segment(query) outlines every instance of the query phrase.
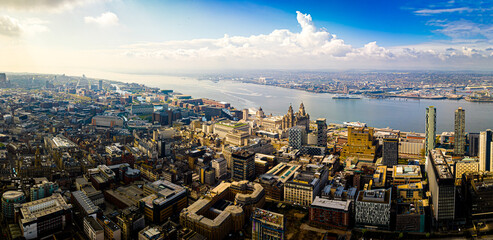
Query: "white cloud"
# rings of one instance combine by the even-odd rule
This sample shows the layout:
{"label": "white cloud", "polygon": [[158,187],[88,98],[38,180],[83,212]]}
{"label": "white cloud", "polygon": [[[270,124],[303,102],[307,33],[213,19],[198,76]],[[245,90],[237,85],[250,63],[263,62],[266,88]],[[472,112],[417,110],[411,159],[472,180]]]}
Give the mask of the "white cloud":
{"label": "white cloud", "polygon": [[9,16],[0,16],[0,35],[11,37],[15,37],[19,36],[23,34],[34,34],[49,31],[48,27],[44,25],[48,22],[35,18],[31,18],[21,21],[18,20]]}
{"label": "white cloud", "polygon": [[489,41],[493,41],[493,24],[480,24],[467,20],[461,20],[448,22],[442,21],[431,21],[427,24],[439,27],[436,31],[450,37],[455,40],[468,40]]}
{"label": "white cloud", "polygon": [[1,35],[12,36],[16,36],[20,35],[21,31],[21,27],[17,19],[12,18],[8,16],[0,16],[0,33]]}
{"label": "white cloud", "polygon": [[457,8],[439,9],[425,9],[414,11],[415,14],[420,15],[428,15],[446,13],[465,12],[470,12],[475,10],[468,7],[459,7],[461,8]]}
{"label": "white cloud", "polygon": [[97,17],[88,16],[84,18],[85,23],[96,24],[102,27],[116,26],[119,24],[119,20],[118,16],[114,13],[110,12],[106,12],[101,15]]}
{"label": "white cloud", "polygon": [[[405,67],[406,63],[421,64],[427,61],[436,63],[429,65],[422,65],[427,68],[441,61],[445,66],[447,61],[454,58],[465,57],[489,58],[489,54],[477,48],[474,53],[470,52],[471,47],[465,48],[457,47],[462,50],[451,50],[449,45],[431,46],[424,48],[418,46],[386,48],[378,46],[376,42],[371,42],[359,48],[347,44],[341,39],[323,29],[317,29],[314,24],[310,15],[297,12],[297,19],[301,28],[301,32],[295,33],[285,29],[275,30],[269,34],[254,35],[247,37],[226,35],[222,38],[214,39],[199,39],[180,41],[171,41],[156,43],[146,43],[130,45],[122,47],[123,54],[131,58],[148,59],[158,59],[164,62],[172,61],[176,63],[193,63],[200,65],[206,62],[210,64],[215,63],[225,67],[240,67],[263,68],[275,67],[288,68],[322,68],[343,66],[357,68],[384,65],[384,68],[398,64]],[[482,59],[490,61],[492,59]]]}
{"label": "white cloud", "polygon": [[7,9],[29,11],[59,11],[68,9],[72,9],[76,7],[81,6],[92,3],[97,3],[104,2],[112,0],[0,0],[0,8]]}

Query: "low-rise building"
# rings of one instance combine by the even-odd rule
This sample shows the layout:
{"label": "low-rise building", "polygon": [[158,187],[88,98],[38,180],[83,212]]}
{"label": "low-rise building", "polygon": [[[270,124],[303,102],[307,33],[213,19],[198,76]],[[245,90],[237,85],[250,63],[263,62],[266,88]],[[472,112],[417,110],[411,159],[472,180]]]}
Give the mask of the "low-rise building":
{"label": "low-rise building", "polygon": [[305,165],[304,170],[297,172],[294,176],[292,180],[286,182],[284,188],[284,201],[289,202],[296,205],[306,206],[310,206],[312,202],[326,183],[328,180],[329,171],[323,166],[319,165],[310,164],[306,166]]}
{"label": "low-rise building", "polygon": [[286,163],[282,162],[275,166],[266,173],[259,176],[256,180],[256,182],[260,183],[264,189],[266,194],[266,198],[271,200],[282,201],[284,198],[284,187],[286,182],[292,179],[295,174],[301,167],[301,165]]}
{"label": "low-rise building", "polygon": [[104,231],[104,239],[107,240],[121,240],[121,228],[107,217],[103,215],[103,216],[97,218],[98,223],[103,227]]}
{"label": "low-rise building", "polygon": [[418,183],[413,183],[400,185],[396,186],[397,196],[401,201],[406,202],[411,202],[413,201],[422,199],[424,197],[423,182],[416,182]]}
{"label": "low-rise building", "polygon": [[83,223],[83,225],[84,231],[89,240],[104,240],[104,230],[102,226],[92,217],[85,217]]}
{"label": "low-rise building", "polygon": [[[153,183],[154,186],[158,186],[160,190],[145,197],[140,200],[140,205],[144,212],[146,219],[152,222],[157,223],[162,223],[170,217],[176,214],[179,214],[182,209],[186,207],[187,203],[187,196],[186,189],[183,187],[172,183],[165,180],[161,180],[159,184]],[[145,189],[143,193],[146,193]]]}
{"label": "low-rise building", "polygon": [[254,208],[252,215],[252,240],[261,240],[265,239],[276,240],[284,240],[286,236],[284,236],[286,224],[286,220],[282,214],[277,213],[265,210],[258,208]]}
{"label": "low-rise building", "polygon": [[421,170],[419,165],[397,165],[393,167],[393,184],[396,185],[412,183],[420,182],[422,181],[422,177]]}
{"label": "low-rise building", "polygon": [[209,239],[224,239],[230,231],[237,231],[243,228],[246,220],[251,216],[252,210],[256,207],[262,207],[265,201],[265,192],[261,185],[257,183],[250,183],[247,181],[242,181],[230,183],[223,182],[209,192],[207,196],[198,200],[180,213],[180,223],[184,228],[188,228],[204,236]]}
{"label": "low-rise building", "polygon": [[396,231],[407,232],[425,232],[425,209],[428,205],[428,200],[417,200],[412,202],[406,203],[401,203],[397,204],[396,223]]}
{"label": "low-rise building", "polygon": [[131,108],[131,114],[138,115],[148,115],[153,114],[154,110],[154,106],[151,104],[141,104],[137,105],[132,105]]}
{"label": "low-rise building", "polygon": [[352,201],[350,200],[332,200],[321,198],[317,196],[310,206],[309,213],[309,218],[310,222],[319,225],[326,227],[332,227],[342,229],[344,230],[350,228]]}
{"label": "low-rise building", "polygon": [[145,227],[145,221],[144,216],[138,207],[133,206],[123,210],[117,217],[117,223],[120,227],[122,231],[122,240],[128,240],[135,239],[138,232]]}
{"label": "low-rise building", "polygon": [[62,230],[71,222],[71,212],[72,206],[71,204],[67,204],[61,195],[56,193],[51,196],[38,200],[22,204],[19,211],[20,213],[20,219],[19,223],[25,239],[36,239],[41,238]]}

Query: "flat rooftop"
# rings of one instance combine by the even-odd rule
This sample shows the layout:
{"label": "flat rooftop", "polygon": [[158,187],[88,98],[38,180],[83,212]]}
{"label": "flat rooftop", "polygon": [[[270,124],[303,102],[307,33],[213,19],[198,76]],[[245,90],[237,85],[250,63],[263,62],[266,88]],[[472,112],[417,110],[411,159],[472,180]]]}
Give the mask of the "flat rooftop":
{"label": "flat rooftop", "polygon": [[280,228],[284,228],[284,215],[277,213],[265,210],[259,208],[255,208],[252,214],[252,218],[255,219],[259,220],[264,223],[275,226]]}
{"label": "flat rooftop", "polygon": [[358,196],[357,201],[362,202],[369,202],[386,204],[390,204],[391,193],[391,189],[376,189],[374,190],[363,190],[359,192]]}
{"label": "flat rooftop", "polygon": [[349,211],[350,203],[351,205],[351,200],[344,201],[340,200],[332,200],[321,198],[317,196],[314,201],[313,201],[311,206],[334,209],[345,211]]}
{"label": "flat rooftop", "polygon": [[393,177],[396,178],[421,178],[422,176],[420,166],[416,165],[397,165],[393,167]]}
{"label": "flat rooftop", "polygon": [[441,151],[433,149],[432,151],[431,149],[430,159],[432,162],[434,167],[438,178],[443,180],[448,179],[452,179],[454,178],[448,165]]}
{"label": "flat rooftop", "polygon": [[53,143],[54,143],[56,148],[65,148],[76,147],[76,144],[71,141],[68,139],[64,137],[57,136],[53,138],[52,139]]}
{"label": "flat rooftop", "polygon": [[99,208],[96,206],[94,204],[89,198],[88,196],[81,191],[75,191],[71,193],[75,199],[88,214],[91,214],[97,212]]}
{"label": "flat rooftop", "polygon": [[49,197],[34,201],[22,204],[20,210],[22,218],[21,222],[24,223],[35,221],[39,218],[62,210],[70,209],[72,206],[69,204],[67,204],[61,195],[56,193]]}

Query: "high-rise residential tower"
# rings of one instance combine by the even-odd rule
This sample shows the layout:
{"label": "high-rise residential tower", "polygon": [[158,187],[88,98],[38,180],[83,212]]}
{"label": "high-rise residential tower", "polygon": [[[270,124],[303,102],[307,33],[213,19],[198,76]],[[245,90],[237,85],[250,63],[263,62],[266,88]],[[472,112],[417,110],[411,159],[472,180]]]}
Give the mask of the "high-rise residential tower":
{"label": "high-rise residential tower", "polygon": [[461,156],[465,154],[466,137],[465,134],[465,110],[460,107],[455,111],[455,129],[454,140],[454,153],[455,155],[459,155]]}
{"label": "high-rise residential tower", "polygon": [[479,138],[480,134],[478,133],[468,133],[468,156],[473,157],[474,157],[478,156],[479,150]]}
{"label": "high-rise residential tower", "polygon": [[493,165],[491,161],[492,160],[491,155],[491,149],[493,133],[491,129],[488,129],[488,130],[480,132],[479,143],[479,153],[480,167],[480,171],[491,171],[492,169],[492,165]]}
{"label": "high-rise residential tower", "polygon": [[436,109],[433,107],[435,106],[431,106],[426,109],[425,130],[425,156],[427,155],[429,151],[435,148],[436,132]]}
{"label": "high-rise residential tower", "polygon": [[324,118],[319,118],[316,120],[317,130],[317,146],[322,147],[327,147],[327,128],[326,119]]}
{"label": "high-rise residential tower", "polygon": [[243,150],[232,154],[233,164],[231,175],[232,175],[232,179],[236,181],[247,180],[253,180],[255,177],[255,153]]}
{"label": "high-rise residential tower", "polygon": [[384,137],[383,141],[382,156],[382,163],[387,166],[391,167],[398,164],[399,138],[395,135],[391,135]]}

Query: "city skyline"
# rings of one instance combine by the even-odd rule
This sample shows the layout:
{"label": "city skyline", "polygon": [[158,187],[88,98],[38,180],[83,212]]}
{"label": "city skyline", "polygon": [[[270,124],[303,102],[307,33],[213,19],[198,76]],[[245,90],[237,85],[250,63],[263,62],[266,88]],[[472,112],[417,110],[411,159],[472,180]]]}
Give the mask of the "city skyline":
{"label": "city skyline", "polygon": [[10,57],[0,60],[0,70],[14,72],[65,73],[79,75],[89,72],[143,73],[221,71],[267,69],[348,70],[354,69],[461,70],[490,70],[493,63],[492,8],[487,3],[463,1],[441,1],[431,4],[415,2],[397,3],[390,1],[371,3],[360,1],[354,4],[340,3],[257,1],[215,1],[199,2],[183,1],[177,2],[109,0],[101,1],[86,0],[28,1],[6,1],[0,2],[0,54]]}

